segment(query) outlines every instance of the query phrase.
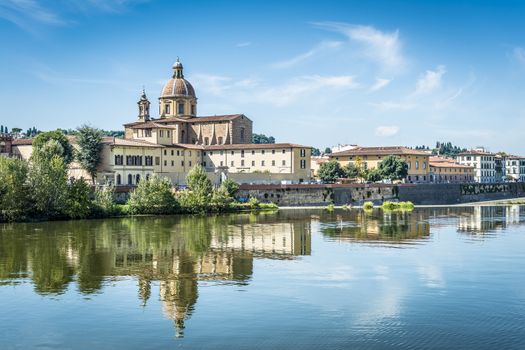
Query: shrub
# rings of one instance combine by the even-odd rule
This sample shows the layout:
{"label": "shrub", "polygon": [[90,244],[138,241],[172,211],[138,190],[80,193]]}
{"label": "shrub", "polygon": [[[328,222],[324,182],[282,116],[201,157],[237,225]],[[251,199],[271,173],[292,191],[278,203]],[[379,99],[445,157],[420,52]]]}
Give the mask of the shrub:
{"label": "shrub", "polygon": [[408,201],[406,202],[395,202],[387,201],[382,204],[381,208],[384,210],[405,210],[409,211],[414,209],[414,207],[413,203]]}
{"label": "shrub", "polygon": [[163,179],[156,175],[152,175],[149,179],[141,179],[138,184],[137,188],[132,192],[128,201],[130,213],[133,214],[171,214],[177,211],[177,201],[173,195],[170,182],[166,179]]}
{"label": "shrub", "polygon": [[28,214],[29,200],[29,188],[27,184],[28,176],[28,169],[27,162],[18,159],[10,158],[0,157],[0,221],[10,221],[21,220]]}
{"label": "shrub", "polygon": [[260,203],[255,197],[250,197],[247,203],[250,208],[253,209],[257,209],[259,207]]}
{"label": "shrub", "polygon": [[345,176],[345,171],[341,167],[338,161],[332,159],[331,161],[321,164],[318,173],[319,178],[323,181],[328,183],[335,182],[339,178]]}
{"label": "shrub", "polygon": [[94,211],[97,216],[109,216],[116,215],[118,211],[115,201],[114,196],[114,187],[109,184],[102,186],[98,187],[95,191],[94,198]]}
{"label": "shrub", "polygon": [[67,195],[67,200],[64,213],[69,217],[73,219],[86,218],[91,214],[92,207],[92,203],[91,199],[92,195],[92,192],[90,187],[84,179],[76,179],[72,178],[68,184]]}
{"label": "shrub", "polygon": [[363,209],[366,210],[370,210],[374,208],[374,206],[373,202],[369,201],[368,201],[363,204]]}
{"label": "shrub", "polygon": [[235,195],[239,189],[239,185],[234,181],[230,179],[226,179],[226,180],[222,182],[221,187],[222,188],[226,190],[229,197],[234,198]]}
{"label": "shrub", "polygon": [[333,212],[335,208],[333,204],[329,204],[328,206],[327,204],[326,210],[330,212]]}

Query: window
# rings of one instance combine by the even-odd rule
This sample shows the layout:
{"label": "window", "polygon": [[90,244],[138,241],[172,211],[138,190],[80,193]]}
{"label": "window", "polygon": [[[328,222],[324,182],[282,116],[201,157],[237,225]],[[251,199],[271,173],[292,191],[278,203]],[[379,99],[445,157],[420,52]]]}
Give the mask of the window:
{"label": "window", "polygon": [[213,155],[213,151],[210,151],[209,154],[211,157]]}
{"label": "window", "polygon": [[191,107],[191,114],[194,115],[195,115],[195,105],[192,104]]}
{"label": "window", "polygon": [[275,150],[272,150],[272,154],[275,154]]}
{"label": "window", "polygon": [[223,161],[220,161],[220,165],[222,168],[223,164]]}
{"label": "window", "polygon": [[171,165],[173,168],[174,164],[174,160],[171,161]]}
{"label": "window", "polygon": [[163,137],[163,130],[159,130],[159,136],[162,137]]}
{"label": "window", "polygon": [[252,150],[252,155],[255,155],[255,150]]}
{"label": "window", "polygon": [[301,169],[305,169],[306,167],[306,160],[302,159],[301,161],[300,159],[300,167]]}
{"label": "window", "polygon": [[223,137],[218,137],[218,144],[223,144]]}
{"label": "window", "polygon": [[205,142],[204,141],[205,145],[209,145],[209,138],[207,137],[206,136],[204,140]]}
{"label": "window", "polygon": [[236,153],[233,151],[231,151],[231,155],[234,155]]}
{"label": "window", "polygon": [[286,150],[284,148],[282,151],[282,154],[285,154],[286,152]]}
{"label": "window", "polygon": [[272,160],[272,166],[275,166],[275,160]]}
{"label": "window", "polygon": [[184,104],[182,103],[178,103],[178,114],[184,114]]}
{"label": "window", "polygon": [[165,106],[165,114],[170,114],[170,106],[171,105],[167,104]]}
{"label": "window", "polygon": [[171,137],[171,132],[169,129],[167,132],[167,136],[168,138]]}
{"label": "window", "polygon": [[153,164],[153,157],[151,156],[145,156],[145,165],[148,166],[152,166]]}
{"label": "window", "polygon": [[282,166],[286,166],[286,161],[284,160],[282,160]]}
{"label": "window", "polygon": [[202,164],[203,167],[206,167],[206,161],[203,161]]}
{"label": "window", "polygon": [[265,166],[265,162],[263,159],[261,162],[261,166]]}
{"label": "window", "polygon": [[305,149],[301,149],[300,151],[300,155],[301,157],[305,157],[306,155],[306,150]]}
{"label": "window", "polygon": [[252,161],[252,166],[255,166],[255,161]]}
{"label": "window", "polygon": [[192,162],[190,160],[189,162],[189,166],[191,167],[192,166]]}
{"label": "window", "polygon": [[234,161],[231,161],[231,166],[234,167]]}
{"label": "window", "polygon": [[184,161],[181,161],[181,166],[184,167]]}
{"label": "window", "polygon": [[241,157],[244,157],[244,150],[241,150]]}
{"label": "window", "polygon": [[203,156],[206,156],[206,151],[203,151]]}
{"label": "window", "polygon": [[136,184],[138,184],[140,180],[140,175],[138,174],[136,174]]}
{"label": "window", "polygon": [[415,168],[418,169],[419,169],[419,162],[417,159],[415,163]]}
{"label": "window", "polygon": [[128,174],[128,185],[132,185],[132,175],[130,174]]}
{"label": "window", "polygon": [[265,150],[263,150],[262,149],[261,154],[265,154]]}
{"label": "window", "polygon": [[167,160],[164,160],[164,166],[167,166]]}
{"label": "window", "polygon": [[240,133],[240,138],[241,142],[243,142],[245,137],[245,128],[241,128]]}
{"label": "window", "polygon": [[123,156],[121,155],[115,155],[115,165],[123,165]]}
{"label": "window", "polygon": [[117,185],[121,185],[121,175],[119,174],[117,174],[116,179],[116,183]]}
{"label": "window", "polygon": [[155,165],[158,166],[160,165],[160,157],[156,156],[158,157],[155,157]]}
{"label": "window", "polygon": [[241,166],[244,166],[245,164],[244,159],[242,159],[241,162]]}
{"label": "window", "polygon": [[167,154],[167,150],[165,148],[164,153],[165,157]]}
{"label": "window", "polygon": [[427,165],[426,161],[424,161],[423,164],[423,169],[426,169]]}

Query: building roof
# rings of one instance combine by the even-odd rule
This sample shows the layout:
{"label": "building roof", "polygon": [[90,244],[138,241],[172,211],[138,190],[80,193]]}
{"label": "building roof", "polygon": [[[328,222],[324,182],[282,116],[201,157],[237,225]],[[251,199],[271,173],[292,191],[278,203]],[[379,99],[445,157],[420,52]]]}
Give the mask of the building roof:
{"label": "building roof", "polygon": [[193,87],[186,79],[182,78],[172,78],[167,81],[162,90],[160,97],[191,97],[195,98],[195,91]]}
{"label": "building roof", "polygon": [[313,147],[296,144],[288,143],[276,143],[274,144],[235,144],[215,145],[201,146],[203,150],[243,150],[266,149],[273,149],[294,148],[307,148],[309,149]]}
{"label": "building roof", "polygon": [[232,114],[228,115],[224,115],[204,116],[188,118],[172,117],[152,119],[146,122],[142,122],[138,121],[124,124],[125,127],[138,128],[151,128],[156,127],[160,128],[164,124],[176,122],[187,123],[202,123],[224,121],[230,121],[242,117],[250,119],[243,114]]}
{"label": "building roof", "polygon": [[328,155],[329,157],[346,156],[354,156],[377,155],[381,156],[396,155],[424,155],[428,156],[430,154],[427,152],[413,149],[401,146],[385,146],[383,147],[356,147],[356,148],[334,153]]}
{"label": "building roof", "polygon": [[176,128],[176,126],[170,125],[165,125],[157,123],[153,121],[149,121],[141,123],[132,125],[131,128],[133,129],[152,128],[172,129]]}
{"label": "building roof", "polygon": [[457,163],[454,159],[450,158],[431,156],[429,159],[429,163],[430,167],[441,168],[457,168],[470,169],[474,169],[474,167],[473,166],[469,166]]}
{"label": "building roof", "polygon": [[469,151],[465,151],[458,154],[458,156],[467,155],[481,155],[494,156],[495,154],[490,152],[478,150],[467,150]]}
{"label": "building roof", "polygon": [[33,141],[33,139],[15,139],[12,141],[12,145],[32,145]]}
{"label": "building roof", "polygon": [[109,137],[103,139],[103,143],[118,146],[142,147],[160,148],[165,147],[165,146],[158,144],[156,144],[141,140],[135,140],[116,138]]}

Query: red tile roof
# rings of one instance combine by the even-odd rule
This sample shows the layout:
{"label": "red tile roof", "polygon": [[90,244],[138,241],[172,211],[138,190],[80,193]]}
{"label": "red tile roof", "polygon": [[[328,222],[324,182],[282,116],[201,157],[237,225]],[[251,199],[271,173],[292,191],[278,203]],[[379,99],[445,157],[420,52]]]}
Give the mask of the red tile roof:
{"label": "red tile roof", "polygon": [[382,156],[393,155],[431,155],[427,152],[413,149],[401,146],[386,146],[384,147],[359,147],[352,149],[334,153],[327,155],[332,158],[339,156],[351,156],[378,155]]}

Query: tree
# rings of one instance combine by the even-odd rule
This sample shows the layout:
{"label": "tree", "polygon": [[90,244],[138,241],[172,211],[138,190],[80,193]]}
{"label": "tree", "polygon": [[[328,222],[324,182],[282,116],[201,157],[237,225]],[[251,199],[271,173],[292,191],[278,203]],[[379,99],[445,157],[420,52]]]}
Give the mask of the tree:
{"label": "tree", "polygon": [[408,164],[401,158],[398,156],[390,155],[386,157],[379,163],[378,170],[381,175],[382,179],[399,180],[406,178],[408,171]]}
{"label": "tree", "polygon": [[275,138],[272,136],[267,136],[263,134],[253,134],[252,137],[252,143],[257,144],[271,144],[275,143]]}
{"label": "tree", "polygon": [[332,152],[331,148],[330,147],[326,147],[323,153],[326,154],[331,154]]}
{"label": "tree", "polygon": [[382,176],[381,171],[377,168],[373,168],[368,171],[366,177],[367,181],[376,182],[382,180]]}
{"label": "tree", "polygon": [[188,186],[191,191],[196,193],[205,197],[211,195],[213,187],[211,180],[208,177],[203,167],[198,165],[191,169],[186,178]]}
{"label": "tree", "polygon": [[317,148],[312,148],[312,152],[311,155],[314,156],[320,156],[321,154],[320,150]]}
{"label": "tree", "polygon": [[29,198],[29,188],[27,184],[28,170],[28,166],[26,161],[21,160],[14,158],[10,158],[0,157],[0,221],[8,221],[21,220],[27,215],[30,201]]}
{"label": "tree", "polygon": [[319,178],[323,181],[331,183],[336,181],[335,180],[339,178],[344,177],[345,174],[339,163],[335,160],[331,160],[331,161],[321,164],[318,173]]}
{"label": "tree", "polygon": [[73,148],[68,140],[64,134],[59,131],[51,131],[49,132],[44,132],[37,135],[33,142],[33,153],[39,153],[46,145],[50,141],[54,141],[62,146],[61,154],[56,154],[63,158],[66,165],[70,164],[74,157],[74,152]]}
{"label": "tree", "polygon": [[79,148],[76,157],[82,168],[86,170],[91,177],[93,184],[95,183],[96,178],[97,168],[101,161],[102,141],[102,132],[98,129],[83,125],[77,129],[78,133],[78,146]]}
{"label": "tree", "polygon": [[354,178],[361,177],[361,172],[359,168],[357,168],[355,164],[349,163],[343,168],[346,178]]}
{"label": "tree", "polygon": [[67,203],[68,195],[67,172],[67,166],[62,157],[54,155],[51,159],[39,156],[33,157],[30,165],[29,176],[30,191],[34,214],[37,216],[48,218],[61,217],[64,215],[64,210]]}
{"label": "tree", "polygon": [[96,188],[94,195],[94,210],[96,215],[101,216],[110,216],[116,213],[117,209],[114,197],[114,186],[110,184],[107,184]]}
{"label": "tree", "polygon": [[87,182],[83,179],[76,179],[72,178],[68,184],[67,195],[67,199],[65,208],[64,213],[69,217],[73,219],[77,219],[84,218],[88,217],[91,213],[92,209],[92,192],[90,187]]}
{"label": "tree", "polygon": [[172,192],[171,184],[168,179],[161,178],[157,175],[153,175],[148,179],[141,179],[135,189],[131,194],[128,203],[131,214],[171,214],[176,212],[177,206],[177,202]]}
{"label": "tree", "polygon": [[221,186],[226,192],[229,197],[233,198],[238,190],[239,190],[239,185],[234,181],[230,179],[226,179],[226,180],[222,182]]}

